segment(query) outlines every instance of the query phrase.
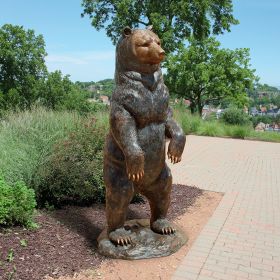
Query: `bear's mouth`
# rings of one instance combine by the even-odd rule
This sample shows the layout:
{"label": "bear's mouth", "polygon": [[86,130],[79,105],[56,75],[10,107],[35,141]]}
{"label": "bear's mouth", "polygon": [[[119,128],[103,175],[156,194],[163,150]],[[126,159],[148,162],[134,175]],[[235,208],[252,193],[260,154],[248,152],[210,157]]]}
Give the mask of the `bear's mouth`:
{"label": "bear's mouth", "polygon": [[159,64],[163,61],[164,57],[164,55],[162,56],[157,57],[159,58],[154,58],[151,60],[150,60],[149,64],[153,65],[158,64]]}

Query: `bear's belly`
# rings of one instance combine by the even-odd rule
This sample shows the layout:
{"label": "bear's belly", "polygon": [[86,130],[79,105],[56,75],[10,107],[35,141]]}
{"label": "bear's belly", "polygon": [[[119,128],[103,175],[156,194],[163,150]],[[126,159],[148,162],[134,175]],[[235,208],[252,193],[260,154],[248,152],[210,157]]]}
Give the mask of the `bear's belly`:
{"label": "bear's belly", "polygon": [[158,176],[164,166],[165,158],[165,123],[152,123],[147,125],[143,128],[138,130],[138,142],[144,153],[145,161],[145,175],[151,179]]}
{"label": "bear's belly", "polygon": [[[145,172],[145,176],[141,182],[144,186],[150,184],[156,180],[160,174],[165,165],[165,123],[150,123],[144,127],[137,130],[138,138],[138,143],[142,150],[144,154],[145,163],[144,164]],[[126,168],[124,155],[121,149],[116,142],[111,134],[109,134],[106,140],[105,148],[106,150],[105,154],[106,156],[104,163],[112,165],[118,168]]]}

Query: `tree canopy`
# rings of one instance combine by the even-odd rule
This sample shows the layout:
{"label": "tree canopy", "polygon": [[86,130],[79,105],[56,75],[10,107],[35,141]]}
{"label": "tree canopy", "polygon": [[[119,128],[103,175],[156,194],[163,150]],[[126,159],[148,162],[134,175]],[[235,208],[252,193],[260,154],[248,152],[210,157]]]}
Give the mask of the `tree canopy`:
{"label": "tree canopy", "polygon": [[141,1],[135,0],[82,0],[83,11],[82,16],[88,15],[90,17],[92,26],[98,30],[105,28],[108,37],[116,44],[122,31],[125,26],[129,26],[133,28],[152,25],[154,30],[162,40],[162,44],[166,52],[171,52],[178,48],[181,43],[192,35],[197,39],[202,39],[212,34],[221,34],[225,31],[230,31],[230,26],[239,22],[234,18],[232,0],[145,0]]}
{"label": "tree canopy", "polygon": [[225,98],[232,98],[242,103],[247,102],[247,90],[251,89],[256,78],[254,75],[254,70],[250,69],[249,49],[240,49],[232,50],[220,48],[220,43],[213,38],[208,38],[202,41],[198,41],[194,39],[190,39],[190,45],[187,47],[182,46],[177,53],[169,56],[166,64],[168,72],[165,81],[172,93],[190,100],[191,104],[191,112],[198,111],[201,115],[203,106],[207,104],[219,104]]}
{"label": "tree canopy", "polygon": [[36,94],[38,89],[38,80],[45,76],[47,72],[44,59],[46,55],[45,47],[45,43],[42,35],[36,36],[33,30],[26,30],[21,26],[16,26],[9,24],[5,24],[0,29],[0,93],[0,98],[3,102],[10,103],[21,106],[28,106],[37,98]]}

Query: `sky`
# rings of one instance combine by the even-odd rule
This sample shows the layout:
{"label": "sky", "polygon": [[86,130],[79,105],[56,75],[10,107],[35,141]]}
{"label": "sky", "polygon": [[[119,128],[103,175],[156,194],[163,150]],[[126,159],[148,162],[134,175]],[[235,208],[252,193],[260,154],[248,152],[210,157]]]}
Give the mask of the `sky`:
{"label": "sky", "polygon": [[[82,9],[80,0],[0,0],[0,26],[6,23],[21,25],[26,29],[34,29],[36,34],[42,34],[45,40],[47,53],[46,62],[49,71],[61,70],[63,74],[69,74],[72,81],[96,81],[108,78],[113,78],[115,65],[115,48],[106,34],[104,30],[97,31],[91,26],[89,17],[81,17]],[[240,25],[232,26],[230,33],[226,33],[218,37],[222,44],[222,47],[233,49],[238,48],[250,48],[252,69],[256,69],[256,73],[260,78],[260,83],[266,83],[273,86],[280,86],[280,0],[233,0],[234,12],[234,16],[240,21]]]}

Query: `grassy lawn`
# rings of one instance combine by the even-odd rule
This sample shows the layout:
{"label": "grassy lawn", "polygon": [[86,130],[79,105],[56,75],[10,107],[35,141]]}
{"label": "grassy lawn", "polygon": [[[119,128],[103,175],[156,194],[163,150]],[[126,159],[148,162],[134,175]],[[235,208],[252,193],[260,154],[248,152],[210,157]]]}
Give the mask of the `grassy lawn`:
{"label": "grassy lawn", "polygon": [[226,137],[242,139],[248,139],[264,141],[273,142],[280,142],[280,133],[274,132],[258,132],[254,130],[252,125],[246,125],[242,126],[238,125],[232,125],[226,124],[219,120],[214,119],[210,120],[202,120],[198,115],[192,115],[188,112],[179,108],[174,109],[174,117],[177,121],[182,127],[186,135],[191,134],[204,136],[221,137]]}

